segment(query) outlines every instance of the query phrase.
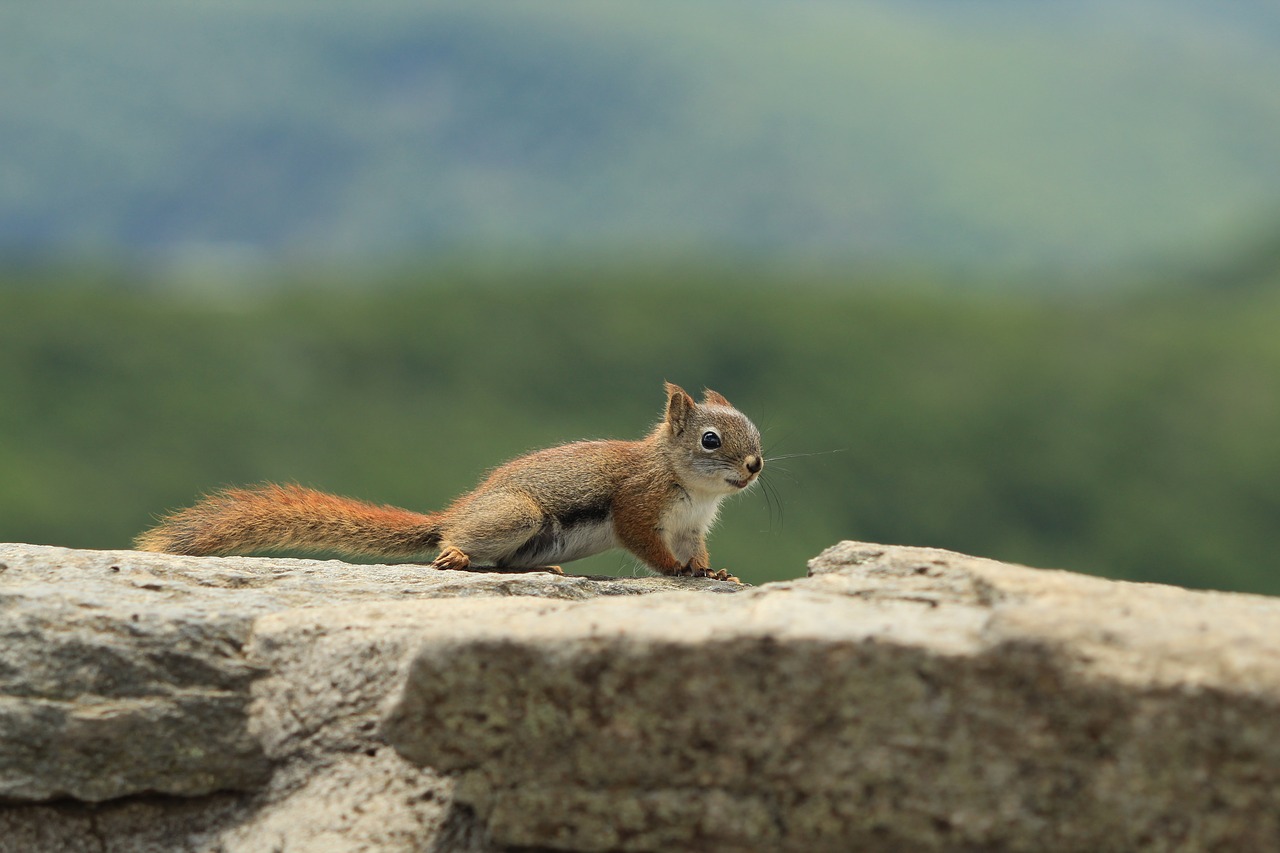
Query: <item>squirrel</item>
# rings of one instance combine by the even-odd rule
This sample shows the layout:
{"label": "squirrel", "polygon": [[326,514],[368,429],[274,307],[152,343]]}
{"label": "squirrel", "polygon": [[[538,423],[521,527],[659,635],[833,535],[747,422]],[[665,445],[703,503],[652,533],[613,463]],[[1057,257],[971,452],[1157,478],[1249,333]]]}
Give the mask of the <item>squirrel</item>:
{"label": "squirrel", "polygon": [[137,549],[189,555],[229,554],[287,549],[331,551],[354,556],[409,558],[438,551],[431,568],[461,570],[476,565],[516,571],[561,571],[557,565],[621,546],[660,574],[738,581],[724,569],[712,572],[705,539],[724,497],[749,488],[765,466],[758,429],[721,394],[707,389],[700,404],[676,384],[666,383],[667,402],[663,419],[641,440],[580,441],[523,455],[496,468],[478,486],[438,513],[428,514],[341,497],[292,484],[224,489],[166,517],[135,540]]}

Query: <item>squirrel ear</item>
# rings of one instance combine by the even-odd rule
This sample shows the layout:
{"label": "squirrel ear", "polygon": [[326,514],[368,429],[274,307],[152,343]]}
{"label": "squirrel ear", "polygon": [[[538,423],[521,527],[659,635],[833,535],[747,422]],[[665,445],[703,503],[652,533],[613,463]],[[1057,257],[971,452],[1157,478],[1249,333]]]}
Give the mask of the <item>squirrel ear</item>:
{"label": "squirrel ear", "polygon": [[672,383],[668,382],[664,384],[668,397],[666,416],[666,421],[677,434],[683,431],[686,420],[696,405],[692,397],[680,387]]}
{"label": "squirrel ear", "polygon": [[708,405],[715,405],[733,408],[732,404],[724,397],[720,394],[710,389],[704,389],[703,394],[703,404]]}

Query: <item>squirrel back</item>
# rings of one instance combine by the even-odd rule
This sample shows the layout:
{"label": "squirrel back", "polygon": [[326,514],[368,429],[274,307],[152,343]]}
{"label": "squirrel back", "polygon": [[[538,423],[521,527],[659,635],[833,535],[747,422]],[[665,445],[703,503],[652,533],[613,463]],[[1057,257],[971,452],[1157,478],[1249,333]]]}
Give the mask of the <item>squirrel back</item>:
{"label": "squirrel back", "polygon": [[555,561],[570,561],[614,547],[625,547],[652,568],[664,573],[727,576],[727,572],[711,573],[704,539],[724,497],[752,486],[764,464],[758,432],[750,420],[716,392],[706,391],[700,405],[679,387],[668,383],[665,416],[648,436],[638,441],[583,441],[535,452],[497,467],[483,482],[439,513],[426,514],[336,496],[292,484],[225,489],[171,515],[136,539],[138,549],[193,555],[285,550],[328,551],[361,556],[410,558],[437,550],[436,568],[466,568],[472,563],[512,569],[538,568]]}

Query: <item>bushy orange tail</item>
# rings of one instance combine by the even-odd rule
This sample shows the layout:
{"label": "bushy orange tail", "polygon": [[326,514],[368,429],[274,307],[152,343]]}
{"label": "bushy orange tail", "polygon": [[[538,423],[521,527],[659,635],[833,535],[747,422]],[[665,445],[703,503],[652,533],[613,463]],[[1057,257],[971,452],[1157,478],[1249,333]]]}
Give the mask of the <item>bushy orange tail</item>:
{"label": "bushy orange tail", "polygon": [[402,558],[416,556],[435,549],[440,539],[439,517],[332,495],[294,485],[267,484],[259,487],[227,489],[207,496],[193,506],[168,515],[158,526],[137,536],[135,546],[140,550],[190,555],[233,554],[283,550],[332,551],[352,555]]}

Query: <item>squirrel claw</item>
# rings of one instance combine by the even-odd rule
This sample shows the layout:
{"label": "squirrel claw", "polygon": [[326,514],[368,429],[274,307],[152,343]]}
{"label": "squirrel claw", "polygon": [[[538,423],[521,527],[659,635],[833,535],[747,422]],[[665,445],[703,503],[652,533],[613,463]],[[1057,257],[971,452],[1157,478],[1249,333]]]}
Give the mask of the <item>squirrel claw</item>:
{"label": "squirrel claw", "polygon": [[443,550],[430,565],[432,568],[444,570],[466,570],[470,565],[470,558],[462,551],[454,547],[448,547]]}
{"label": "squirrel claw", "polygon": [[715,580],[726,581],[741,584],[740,579],[730,574],[727,569],[713,570],[706,568],[693,568],[689,566],[685,566],[675,574],[676,576],[697,578],[702,577]]}
{"label": "squirrel claw", "polygon": [[741,584],[740,579],[732,575],[727,569],[711,570],[709,569],[703,572],[694,574],[711,579]]}

